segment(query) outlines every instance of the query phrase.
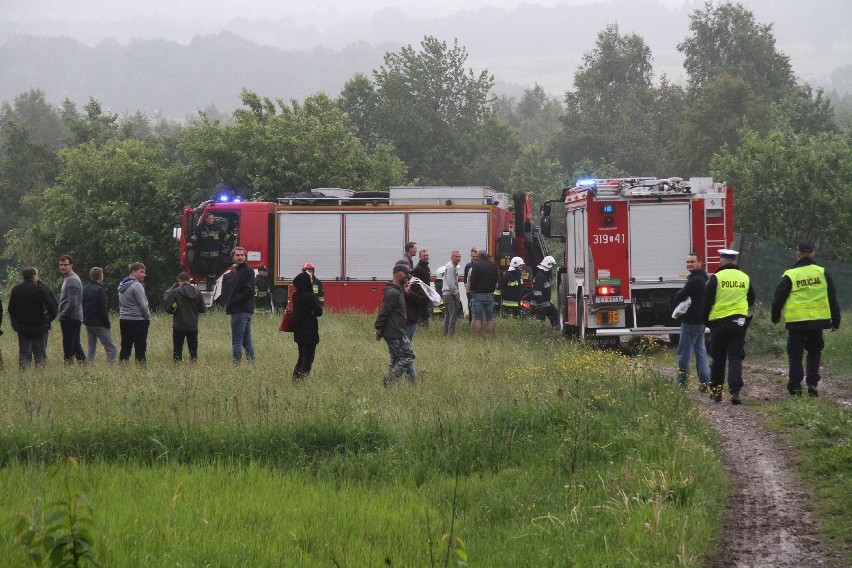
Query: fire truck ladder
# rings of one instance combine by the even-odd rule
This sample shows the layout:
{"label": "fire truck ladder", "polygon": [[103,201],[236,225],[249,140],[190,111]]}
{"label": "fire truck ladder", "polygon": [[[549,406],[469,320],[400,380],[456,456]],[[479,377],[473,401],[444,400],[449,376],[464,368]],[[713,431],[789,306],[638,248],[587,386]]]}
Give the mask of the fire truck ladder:
{"label": "fire truck ladder", "polygon": [[718,266],[721,261],[717,250],[729,247],[729,243],[726,242],[725,237],[728,233],[728,224],[730,221],[727,217],[726,210],[723,204],[721,211],[721,215],[709,215],[711,210],[705,209],[704,237],[705,245],[705,263]]}

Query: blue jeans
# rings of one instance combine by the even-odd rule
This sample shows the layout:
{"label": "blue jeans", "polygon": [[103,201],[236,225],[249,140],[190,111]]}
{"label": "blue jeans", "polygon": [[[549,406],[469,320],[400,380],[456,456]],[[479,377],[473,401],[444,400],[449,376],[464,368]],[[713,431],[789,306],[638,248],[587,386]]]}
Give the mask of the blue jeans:
{"label": "blue jeans", "polygon": [[678,357],[679,377],[680,379],[681,372],[684,380],[688,374],[692,352],[694,351],[696,360],[696,366],[699,382],[704,383],[709,383],[710,379],[710,371],[709,367],[705,341],[705,326],[702,324],[691,324],[682,322],[680,329],[680,338],[678,348]]}
{"label": "blue jeans", "polygon": [[231,317],[232,347],[233,361],[238,364],[241,361],[243,353],[243,348],[245,348],[246,358],[249,362],[254,362],[255,358],[255,354],[252,342],[251,331],[252,313],[233,313]]}
{"label": "blue jeans", "polygon": [[483,321],[483,319],[488,322],[493,321],[494,298],[493,293],[472,293],[472,308],[473,320]]}

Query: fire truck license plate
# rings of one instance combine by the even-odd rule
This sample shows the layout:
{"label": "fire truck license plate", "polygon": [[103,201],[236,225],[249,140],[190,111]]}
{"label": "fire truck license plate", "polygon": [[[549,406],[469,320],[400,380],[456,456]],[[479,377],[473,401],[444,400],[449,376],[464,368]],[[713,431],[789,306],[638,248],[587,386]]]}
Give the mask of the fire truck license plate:
{"label": "fire truck license plate", "polygon": [[624,296],[595,296],[593,301],[596,303],[615,303],[624,302]]}

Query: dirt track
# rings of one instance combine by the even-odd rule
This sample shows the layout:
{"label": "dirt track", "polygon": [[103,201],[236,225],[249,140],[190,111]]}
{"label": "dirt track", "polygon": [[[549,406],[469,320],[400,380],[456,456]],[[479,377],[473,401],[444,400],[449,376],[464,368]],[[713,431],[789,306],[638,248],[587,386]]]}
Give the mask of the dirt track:
{"label": "dirt track", "polygon": [[[779,436],[763,427],[753,407],[763,401],[774,400],[788,396],[783,383],[772,379],[772,375],[784,375],[786,370],[750,364],[744,368],[745,387],[741,393],[745,404],[738,406],[731,405],[727,393],[723,403],[715,403],[692,387],[690,393],[709,422],[720,435],[726,468],[732,481],[732,491],[727,503],[726,521],[718,552],[709,565],[715,568],[744,567],[823,567],[838,568],[842,565],[839,559],[829,554],[822,545],[818,525],[811,513],[811,496],[792,468],[792,450]],[[851,404],[852,396],[831,382],[831,376],[824,376],[819,395],[841,404]]]}

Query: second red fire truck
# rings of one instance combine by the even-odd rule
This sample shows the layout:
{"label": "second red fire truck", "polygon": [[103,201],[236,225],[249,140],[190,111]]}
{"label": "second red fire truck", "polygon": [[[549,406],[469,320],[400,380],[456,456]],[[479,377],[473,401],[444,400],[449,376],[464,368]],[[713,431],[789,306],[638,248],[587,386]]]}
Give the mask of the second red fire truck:
{"label": "second red fire truck", "polygon": [[719,266],[718,249],[729,247],[733,239],[733,190],[725,184],[715,182],[710,178],[664,178],[583,179],[574,187],[566,188],[561,199],[545,202],[542,206],[541,229],[545,236],[560,238],[565,244],[563,265],[558,271],[554,284],[557,290],[560,323],[565,334],[586,337],[592,336],[604,343],[618,343],[620,336],[669,334],[674,337],[679,331],[679,323],[671,318],[674,294],[685,284],[688,273],[685,267],[685,258],[691,251],[699,252],[709,273]]}

